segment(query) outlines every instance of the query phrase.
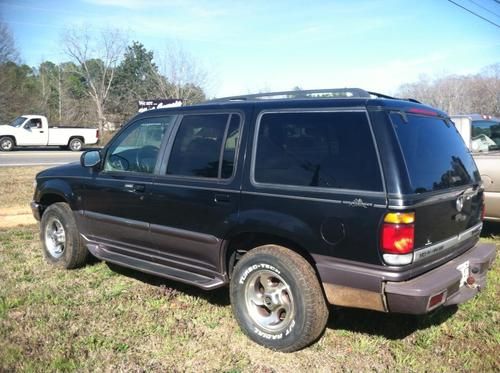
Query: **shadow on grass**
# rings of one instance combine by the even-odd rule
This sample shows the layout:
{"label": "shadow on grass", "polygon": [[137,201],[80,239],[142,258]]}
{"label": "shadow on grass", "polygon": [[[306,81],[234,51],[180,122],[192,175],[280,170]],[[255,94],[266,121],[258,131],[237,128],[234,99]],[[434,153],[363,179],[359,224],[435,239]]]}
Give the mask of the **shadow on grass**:
{"label": "shadow on grass", "polygon": [[481,237],[484,238],[500,239],[500,222],[495,223],[493,222],[488,222],[486,220],[483,224],[483,228],[481,233]]}
{"label": "shadow on grass", "polygon": [[160,277],[110,263],[106,263],[111,270],[121,275],[126,276],[159,288],[166,288],[162,291],[169,294],[172,290],[181,292],[194,297],[199,297],[213,304],[221,306],[227,306],[230,304],[228,288],[224,287],[207,291],[201,289],[194,286]]}
{"label": "shadow on grass", "polygon": [[331,309],[327,327],[336,330],[343,330],[377,336],[382,336],[388,339],[393,340],[402,339],[418,330],[425,329],[435,325],[439,325],[454,315],[459,310],[457,306],[444,307],[426,315],[414,315],[392,314],[360,309],[342,308],[335,308]]}
{"label": "shadow on grass", "polygon": [[[404,338],[418,330],[441,324],[453,315],[457,310],[456,305],[437,310],[428,315],[417,316],[413,315],[389,314],[367,310],[348,308],[331,308],[327,327],[336,330],[343,330],[384,337],[391,340]],[[229,292],[227,287],[206,291],[193,286],[112,264],[107,262],[108,267],[113,271],[121,275],[126,276],[159,288],[166,294],[176,291],[195,297],[199,297],[217,306],[230,306]]]}

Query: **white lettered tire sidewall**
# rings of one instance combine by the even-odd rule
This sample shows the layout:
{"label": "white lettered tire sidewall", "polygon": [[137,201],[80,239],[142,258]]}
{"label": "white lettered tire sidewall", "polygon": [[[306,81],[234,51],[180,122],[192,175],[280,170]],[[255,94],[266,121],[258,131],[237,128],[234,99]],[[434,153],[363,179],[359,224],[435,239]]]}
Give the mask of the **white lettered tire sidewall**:
{"label": "white lettered tire sidewall", "polygon": [[[320,309],[311,312],[311,307],[306,304],[310,300],[309,287],[316,287],[315,284],[309,284],[311,276],[307,279],[301,274],[304,269],[296,265],[295,260],[288,260],[286,256],[280,255],[276,256],[268,252],[257,252],[262,248],[278,248],[298,257],[296,253],[292,252],[285,248],[273,245],[267,245],[253,250],[238,262],[232,274],[230,290],[231,302],[234,315],[245,334],[257,343],[274,350],[289,352],[303,348],[316,340],[324,329],[328,315],[326,303],[319,301]],[[266,330],[255,322],[250,315],[245,296],[245,290],[254,272],[263,270],[273,272],[283,279],[290,288],[293,304],[293,316],[282,329],[274,332]],[[303,258],[299,257],[304,263],[299,263],[303,266],[308,266],[312,273],[317,286],[316,292],[323,297],[313,270]],[[319,316],[313,313],[319,312]]]}

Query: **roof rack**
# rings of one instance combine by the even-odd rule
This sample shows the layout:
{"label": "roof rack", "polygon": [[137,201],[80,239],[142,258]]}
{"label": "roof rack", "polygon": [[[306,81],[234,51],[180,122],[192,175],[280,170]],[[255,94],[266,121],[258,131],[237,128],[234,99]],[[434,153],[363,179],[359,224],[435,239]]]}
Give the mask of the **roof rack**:
{"label": "roof rack", "polygon": [[[358,88],[333,88],[329,89],[301,90],[269,92],[245,95],[232,96],[213,99],[206,102],[212,102],[245,101],[272,99],[293,99],[316,98],[375,98],[394,99],[401,100],[401,99],[378,93],[368,91]],[[405,99],[409,101],[419,103],[417,100],[411,99]]]}

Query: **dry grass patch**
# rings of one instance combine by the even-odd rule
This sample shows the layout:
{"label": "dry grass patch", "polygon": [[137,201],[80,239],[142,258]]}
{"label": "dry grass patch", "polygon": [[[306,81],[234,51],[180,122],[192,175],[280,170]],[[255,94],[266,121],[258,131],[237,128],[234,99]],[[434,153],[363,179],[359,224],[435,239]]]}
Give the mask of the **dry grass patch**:
{"label": "dry grass patch", "polygon": [[34,194],[33,183],[36,174],[47,167],[40,166],[36,167],[4,167],[0,168],[0,215],[5,215],[8,208],[21,209],[27,213],[30,212],[29,204]]}

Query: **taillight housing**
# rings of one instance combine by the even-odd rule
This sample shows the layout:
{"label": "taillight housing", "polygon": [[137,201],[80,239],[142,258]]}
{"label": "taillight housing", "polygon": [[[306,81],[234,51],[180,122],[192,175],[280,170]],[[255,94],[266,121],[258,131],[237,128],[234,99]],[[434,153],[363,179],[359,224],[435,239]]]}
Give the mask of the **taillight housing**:
{"label": "taillight housing", "polygon": [[99,139],[99,129],[96,129],[96,138]]}
{"label": "taillight housing", "polygon": [[415,212],[390,212],[385,215],[381,231],[380,240],[380,245],[384,261],[390,265],[404,265],[409,264],[413,261],[414,239],[414,232]]}

